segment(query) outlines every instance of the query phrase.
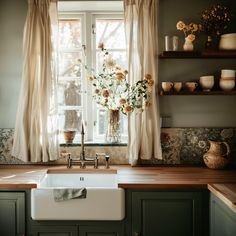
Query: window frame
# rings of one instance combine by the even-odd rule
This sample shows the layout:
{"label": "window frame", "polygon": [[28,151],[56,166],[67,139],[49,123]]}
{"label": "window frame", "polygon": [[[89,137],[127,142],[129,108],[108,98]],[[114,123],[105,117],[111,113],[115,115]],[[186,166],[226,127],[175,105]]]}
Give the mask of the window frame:
{"label": "window frame", "polygon": [[[96,27],[96,19],[112,19],[116,17],[115,19],[124,19],[123,11],[80,11],[76,12],[60,11],[58,15],[58,20],[75,19],[81,19],[81,41],[82,47],[80,50],[83,54],[83,45],[85,46],[84,55],[84,63],[92,68],[96,68],[96,54],[99,50],[96,44],[96,34],[93,33],[94,27]],[[97,126],[98,122],[97,118],[98,110],[97,105],[91,96],[86,96],[85,100],[84,90],[88,94],[92,95],[92,86],[90,82],[86,79],[81,81],[82,101],[80,109],[78,109],[82,111],[82,120],[85,121],[85,143],[96,143],[107,144],[104,140],[104,135],[98,135],[98,129],[96,133]],[[74,141],[76,143],[80,141],[80,135],[78,131],[76,137]],[[127,135],[122,135],[122,142],[126,144]],[[127,49],[109,49],[109,51],[119,51],[123,52]],[[81,79],[83,77],[87,78],[86,77],[86,72],[83,67]],[[91,110],[87,108],[91,106]]]}

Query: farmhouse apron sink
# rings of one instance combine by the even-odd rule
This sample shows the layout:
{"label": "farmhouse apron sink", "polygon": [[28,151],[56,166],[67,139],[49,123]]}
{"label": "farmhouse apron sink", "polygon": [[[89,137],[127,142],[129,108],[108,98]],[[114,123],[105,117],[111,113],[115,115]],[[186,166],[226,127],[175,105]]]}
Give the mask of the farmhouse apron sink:
{"label": "farmhouse apron sink", "polygon": [[[118,188],[117,177],[117,173],[110,173],[82,172],[78,171],[78,173],[46,173],[36,188],[31,190],[31,215],[33,220],[122,220],[125,215],[125,196],[124,189]],[[86,188],[87,192],[86,198],[78,199],[69,199],[64,201],[56,202],[53,195],[54,189],[59,189],[65,189],[71,188],[75,189]]]}

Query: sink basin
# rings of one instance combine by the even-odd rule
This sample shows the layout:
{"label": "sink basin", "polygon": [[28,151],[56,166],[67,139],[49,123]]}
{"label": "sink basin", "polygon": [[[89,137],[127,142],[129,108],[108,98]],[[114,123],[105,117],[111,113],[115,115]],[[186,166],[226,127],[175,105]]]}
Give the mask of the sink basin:
{"label": "sink basin", "polygon": [[[84,172],[78,171],[78,173],[49,173],[44,176],[36,189],[31,189],[31,215],[33,220],[122,220],[125,215],[125,196],[124,189],[118,188],[117,177],[117,173],[103,171],[102,173],[94,172]],[[87,188],[87,196],[83,199],[72,199],[59,202],[54,201],[53,190],[57,188]]]}

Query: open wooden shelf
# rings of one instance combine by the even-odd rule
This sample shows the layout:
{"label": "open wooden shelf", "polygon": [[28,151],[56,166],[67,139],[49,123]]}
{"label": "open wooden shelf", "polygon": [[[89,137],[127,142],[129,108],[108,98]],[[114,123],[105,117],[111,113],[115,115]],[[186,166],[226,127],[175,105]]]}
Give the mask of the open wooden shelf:
{"label": "open wooden shelf", "polygon": [[208,50],[210,51],[201,51],[203,52],[197,51],[163,51],[159,56],[160,59],[181,59],[188,58],[192,59],[197,58],[205,59],[209,58],[213,59],[222,58],[235,58],[236,60],[236,50],[222,50],[212,51]]}
{"label": "open wooden shelf", "polygon": [[236,95],[236,90],[231,90],[233,91],[208,91],[210,92],[206,91],[197,91],[191,92],[187,91],[173,92],[175,91],[168,92],[160,91],[159,95],[162,96],[179,95],[195,95],[193,96],[200,95]]}

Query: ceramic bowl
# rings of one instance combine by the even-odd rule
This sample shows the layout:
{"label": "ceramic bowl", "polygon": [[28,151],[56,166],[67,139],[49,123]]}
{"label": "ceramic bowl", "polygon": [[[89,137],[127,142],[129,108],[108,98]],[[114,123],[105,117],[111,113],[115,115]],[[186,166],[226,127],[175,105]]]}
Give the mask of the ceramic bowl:
{"label": "ceramic bowl", "polygon": [[219,84],[220,88],[224,91],[230,91],[234,89],[235,85],[235,79],[220,79]]}
{"label": "ceramic bowl", "polygon": [[236,33],[229,33],[231,34],[227,34],[221,35],[219,46],[219,49],[224,50],[236,50]]}
{"label": "ceramic bowl", "polygon": [[223,77],[230,78],[235,77],[235,70],[226,69],[222,69],[224,70],[221,70],[221,78],[225,78]]}
{"label": "ceramic bowl", "polygon": [[202,87],[203,91],[209,91],[213,88],[214,84],[214,76],[201,76],[199,80],[200,86]]}

